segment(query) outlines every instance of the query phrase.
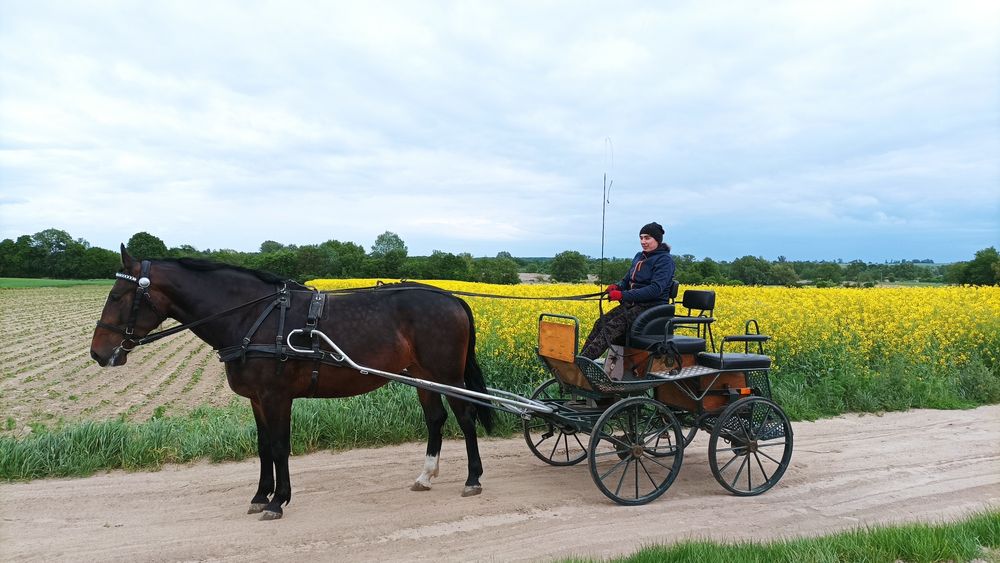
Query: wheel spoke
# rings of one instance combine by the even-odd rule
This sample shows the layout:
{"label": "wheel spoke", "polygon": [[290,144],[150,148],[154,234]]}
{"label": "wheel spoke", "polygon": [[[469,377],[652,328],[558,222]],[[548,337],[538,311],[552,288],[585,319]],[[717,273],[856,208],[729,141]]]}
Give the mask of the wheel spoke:
{"label": "wheel spoke", "polygon": [[631,460],[629,458],[625,458],[627,459],[622,461],[626,463],[626,465],[619,480],[615,492],[615,496],[619,496],[620,491],[623,484],[628,471],[628,464]]}
{"label": "wheel spoke", "polygon": [[771,420],[771,415],[775,412],[769,408],[767,414],[761,422],[756,428],[751,438],[753,440],[757,440],[762,430],[766,429],[768,420]]}
{"label": "wheel spoke", "polygon": [[736,475],[731,483],[731,487],[736,488],[736,483],[741,475],[743,470],[748,464],[748,458],[745,457],[743,461],[740,465],[740,467],[736,474]]}
{"label": "wheel spoke", "polygon": [[725,471],[732,463],[734,461],[740,457],[742,457],[736,454],[734,454],[732,458],[721,468],[719,469],[719,473],[721,473]]}
{"label": "wheel spoke", "polygon": [[762,455],[771,461],[780,466],[781,464],[782,463],[777,460],[776,460],[763,451],[758,450],[756,453],[758,453]]}
{"label": "wheel spoke", "polygon": [[[600,476],[600,480],[604,481],[603,480],[617,469],[623,464],[627,463],[629,458],[621,460],[610,469],[606,472]],[[624,476],[624,471],[623,474]]]}
{"label": "wheel spoke", "polygon": [[555,458],[556,451],[559,445],[559,438],[556,438],[552,450],[549,455],[550,460]]}
{"label": "wheel spoke", "polygon": [[666,469],[671,472],[674,471],[672,467],[660,462],[657,458],[645,458],[652,462]]}
{"label": "wheel spoke", "polygon": [[763,466],[759,457],[755,451],[754,453],[754,457],[761,472],[764,477],[764,481],[767,482],[770,478]]}
{"label": "wheel spoke", "polygon": [[[637,460],[637,462],[642,468],[644,473],[649,480],[655,491],[658,486],[654,479],[645,465],[641,459]],[[669,472],[668,475],[669,477]]]}

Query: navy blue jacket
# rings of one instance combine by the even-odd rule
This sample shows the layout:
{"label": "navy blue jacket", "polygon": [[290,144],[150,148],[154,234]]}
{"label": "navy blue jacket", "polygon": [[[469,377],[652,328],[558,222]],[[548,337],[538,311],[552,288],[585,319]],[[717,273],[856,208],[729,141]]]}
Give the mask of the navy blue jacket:
{"label": "navy blue jacket", "polygon": [[641,302],[652,302],[666,304],[669,299],[669,292],[675,271],[675,264],[667,246],[661,242],[658,248],[649,253],[641,252],[637,253],[633,260],[628,273],[618,284],[619,288],[622,292],[622,301]]}

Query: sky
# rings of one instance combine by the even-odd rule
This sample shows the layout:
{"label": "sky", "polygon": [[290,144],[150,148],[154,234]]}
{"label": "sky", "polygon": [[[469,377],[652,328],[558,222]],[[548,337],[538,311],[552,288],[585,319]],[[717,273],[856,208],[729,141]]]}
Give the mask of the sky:
{"label": "sky", "polygon": [[674,253],[728,261],[745,255],[796,260],[970,260],[977,250],[1000,244],[1000,1],[568,2],[224,2],[0,1],[0,240],[55,228],[109,250],[143,230],[160,238],[169,246],[256,251],[265,240],[301,245],[336,239],[371,247],[380,232],[397,232],[413,255],[468,252],[475,256],[551,256],[569,249],[594,257],[630,257],[639,250],[638,230],[652,220],[663,225]]}

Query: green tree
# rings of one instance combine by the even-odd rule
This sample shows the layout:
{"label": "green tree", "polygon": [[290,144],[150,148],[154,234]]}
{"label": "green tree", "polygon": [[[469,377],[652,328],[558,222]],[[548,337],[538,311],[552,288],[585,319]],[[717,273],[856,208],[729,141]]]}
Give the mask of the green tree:
{"label": "green tree", "polygon": [[167,247],[161,239],[153,235],[143,231],[133,235],[126,244],[127,251],[134,257],[140,259],[152,259],[164,257],[168,255]]}
{"label": "green tree", "polygon": [[786,263],[776,263],[771,265],[770,275],[770,283],[777,285],[781,285],[790,287],[797,286],[799,278],[792,266]]}
{"label": "green tree", "polygon": [[479,259],[474,262],[476,273],[476,280],[485,283],[512,285],[521,283],[518,273],[518,264],[511,258],[498,256],[497,258],[483,258]]}
{"label": "green tree", "polygon": [[286,246],[273,240],[265,240],[260,246],[259,251],[262,253],[275,252],[284,248]]}
{"label": "green tree", "polygon": [[730,267],[730,276],[735,279],[749,285],[764,285],[770,282],[771,267],[771,263],[763,258],[750,256],[748,255],[735,260]]}
{"label": "green tree", "polygon": [[831,262],[824,262],[818,265],[817,265],[814,271],[814,281],[826,281],[833,285],[839,285],[843,280],[843,268],[838,264]]}
{"label": "green tree", "polygon": [[1000,254],[995,247],[990,247],[977,251],[973,260],[966,264],[963,272],[962,283],[973,285],[992,285],[1000,283],[1000,276],[997,276],[997,269],[996,264],[1000,262]]}
{"label": "green tree", "polygon": [[377,237],[371,251],[372,264],[376,271],[372,273],[377,276],[401,277],[402,268],[407,256],[408,250],[402,239],[395,233],[387,231]]}
{"label": "green tree", "polygon": [[32,237],[34,244],[43,250],[45,254],[53,254],[65,251],[73,242],[72,238],[66,231],[50,228],[37,233]]}
{"label": "green tree", "polygon": [[331,253],[335,256],[334,262],[337,267],[331,276],[343,278],[362,277],[365,273],[364,268],[366,257],[365,249],[360,245],[350,242],[343,242],[335,240],[329,240],[319,245]]}
{"label": "green tree", "polygon": [[553,259],[551,265],[551,275],[553,280],[558,282],[575,283],[585,280],[587,275],[587,258],[579,252],[567,250],[556,255]]}
{"label": "green tree", "polygon": [[292,250],[283,249],[277,251],[257,254],[251,258],[248,266],[252,268],[270,272],[279,276],[290,279],[294,279],[297,273],[298,259],[296,252]]}

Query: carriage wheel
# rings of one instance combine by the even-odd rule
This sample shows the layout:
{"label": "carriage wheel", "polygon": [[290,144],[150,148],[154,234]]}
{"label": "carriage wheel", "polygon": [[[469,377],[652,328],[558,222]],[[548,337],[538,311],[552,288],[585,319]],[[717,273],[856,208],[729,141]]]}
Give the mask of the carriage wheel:
{"label": "carriage wheel", "polygon": [[679,472],[683,456],[683,436],[680,424],[670,409],[656,400],[644,397],[634,397],[617,402],[606,410],[597,422],[591,435],[589,464],[592,477],[602,493],[619,504],[638,505],[647,503],[662,495],[673,482]]}
{"label": "carriage wheel", "polygon": [[781,408],[773,402],[763,397],[748,397],[740,400],[728,406],[719,417],[712,431],[708,452],[710,468],[717,481],[726,489],[738,496],[752,496],[761,494],[775,485],[782,477],[789,464],[792,453],[793,437],[790,422]]}
{"label": "carriage wheel", "polygon": [[[586,442],[589,438],[584,434],[571,427],[564,427],[538,416],[534,416],[523,422],[524,436],[530,450],[542,461],[555,466],[567,466],[574,465],[584,460],[587,456]],[[546,402],[568,401],[572,397],[563,392],[557,380],[553,378],[540,385],[531,395],[531,399]]]}

